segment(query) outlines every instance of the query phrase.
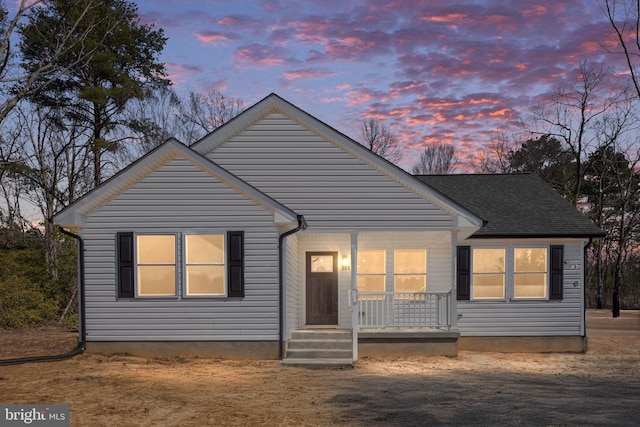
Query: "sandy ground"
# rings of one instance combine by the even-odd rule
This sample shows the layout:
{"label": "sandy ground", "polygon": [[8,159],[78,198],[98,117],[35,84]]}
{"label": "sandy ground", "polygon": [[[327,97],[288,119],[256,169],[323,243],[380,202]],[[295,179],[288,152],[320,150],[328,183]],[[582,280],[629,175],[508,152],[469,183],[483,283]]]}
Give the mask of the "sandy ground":
{"label": "sandy ground", "polygon": [[[383,426],[440,425],[601,425],[640,426],[640,311],[624,311],[621,318],[611,319],[610,311],[588,312],[589,351],[585,354],[510,354],[461,352],[458,358],[433,357],[360,360],[355,368],[315,370],[281,366],[275,361],[227,361],[198,358],[153,359],[85,354],[63,361],[0,366],[0,403],[70,404],[72,426],[199,426],[215,425],[274,426],[377,425]],[[25,331],[0,331],[0,358],[41,354],[44,348],[50,354],[69,350],[75,346],[76,334],[66,331],[51,328]]]}

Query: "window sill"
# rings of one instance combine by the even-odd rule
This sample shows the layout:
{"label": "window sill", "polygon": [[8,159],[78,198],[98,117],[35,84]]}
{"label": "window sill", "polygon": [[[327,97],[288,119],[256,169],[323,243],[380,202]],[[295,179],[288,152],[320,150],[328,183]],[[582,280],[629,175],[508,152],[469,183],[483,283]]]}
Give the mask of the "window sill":
{"label": "window sill", "polygon": [[181,298],[183,300],[216,300],[229,299],[231,298],[225,295],[186,295]]}

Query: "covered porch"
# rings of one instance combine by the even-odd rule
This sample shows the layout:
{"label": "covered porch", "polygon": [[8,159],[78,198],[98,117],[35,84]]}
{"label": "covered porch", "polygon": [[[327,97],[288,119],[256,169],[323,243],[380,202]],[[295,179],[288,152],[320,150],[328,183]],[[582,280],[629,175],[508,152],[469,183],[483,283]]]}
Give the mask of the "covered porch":
{"label": "covered porch", "polygon": [[[356,361],[360,355],[457,355],[457,341],[458,337],[454,279],[456,233],[451,231],[367,232],[317,234],[307,232],[296,235],[296,255],[300,281],[290,280],[290,296],[296,295],[294,312],[290,310],[289,348],[317,345],[322,354],[329,355],[325,350],[344,350],[344,342],[335,345],[326,343],[320,348],[320,338],[315,338],[313,342],[299,342],[312,331],[317,334],[319,329],[349,331],[351,359]],[[317,321],[315,316],[311,317],[315,308],[328,313]],[[327,335],[322,341],[336,341],[332,335]],[[313,293],[317,288],[324,291]]]}
{"label": "covered porch", "polygon": [[356,313],[354,325],[360,330],[379,330],[403,328],[410,331],[416,328],[423,329],[450,330],[452,325],[451,313],[451,291],[441,292],[382,292],[360,291],[356,289],[350,292],[353,309]]}
{"label": "covered porch", "polygon": [[440,292],[366,292],[354,290],[351,294],[354,327],[353,332],[353,360],[363,357],[379,357],[393,355],[435,356],[440,355],[457,357],[459,332],[452,325],[452,291]]}

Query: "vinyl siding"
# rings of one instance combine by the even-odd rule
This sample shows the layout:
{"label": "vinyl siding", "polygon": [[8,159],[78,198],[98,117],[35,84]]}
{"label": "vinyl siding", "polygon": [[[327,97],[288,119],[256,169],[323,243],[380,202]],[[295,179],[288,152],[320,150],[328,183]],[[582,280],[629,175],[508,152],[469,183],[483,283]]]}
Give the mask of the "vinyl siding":
{"label": "vinyl siding", "polygon": [[358,230],[410,230],[423,229],[436,230],[452,228],[452,216],[434,204],[424,199],[375,168],[283,115],[274,113],[265,117],[237,135],[205,154],[210,159],[291,209],[304,215],[310,230],[317,232],[334,232]]}
{"label": "vinyl siding", "polygon": [[[576,239],[566,240],[557,239],[539,240],[479,240],[464,242],[460,245],[483,246],[515,246],[564,244],[564,253],[563,300],[481,301],[458,301],[458,325],[462,336],[575,336],[584,334],[583,315],[584,310],[583,299],[584,288],[583,265],[583,252],[584,242]],[[507,253],[507,263],[511,259]]]}
{"label": "vinyl siding", "polygon": [[[87,327],[88,341],[133,340],[276,340],[278,336],[278,231],[273,221],[273,213],[240,194],[209,174],[195,167],[184,158],[175,158],[100,208],[87,215],[85,228],[80,232],[85,243]],[[118,300],[116,295],[115,236],[118,231],[165,233],[203,232],[224,233],[229,230],[245,230],[245,297],[241,299],[213,298],[200,299],[179,297]],[[182,277],[178,276],[178,282],[181,290]],[[183,271],[178,258],[178,272]]]}

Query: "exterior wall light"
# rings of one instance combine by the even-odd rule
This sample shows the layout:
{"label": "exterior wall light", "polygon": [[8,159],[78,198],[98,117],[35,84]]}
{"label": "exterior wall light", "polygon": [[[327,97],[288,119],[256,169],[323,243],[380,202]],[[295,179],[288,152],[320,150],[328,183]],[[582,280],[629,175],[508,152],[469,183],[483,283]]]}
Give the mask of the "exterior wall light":
{"label": "exterior wall light", "polygon": [[351,268],[349,260],[347,255],[342,255],[341,262],[341,269],[344,271],[349,271]]}

